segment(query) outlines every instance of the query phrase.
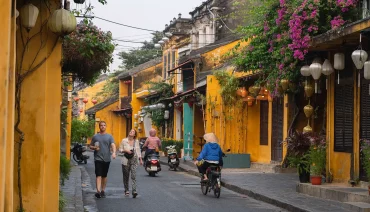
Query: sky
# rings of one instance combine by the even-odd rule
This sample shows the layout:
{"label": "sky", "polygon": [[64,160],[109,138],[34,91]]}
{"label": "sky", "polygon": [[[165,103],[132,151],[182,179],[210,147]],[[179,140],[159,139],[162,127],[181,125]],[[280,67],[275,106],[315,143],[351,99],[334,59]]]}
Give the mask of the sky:
{"label": "sky", "polygon": [[[97,2],[99,0],[85,0],[87,4],[91,3],[95,7],[93,10],[93,15],[105,19],[123,24],[141,28],[163,31],[166,23],[167,24],[175,17],[177,18],[179,13],[181,13],[183,18],[190,18],[189,12],[191,11],[201,4],[204,0],[107,0],[109,4],[103,5]],[[151,35],[149,31],[144,31],[130,28],[118,25],[94,18],[92,22],[104,31],[111,31],[114,39],[120,39],[141,42],[145,40],[150,41]],[[112,71],[117,69],[121,62],[117,55],[121,51],[127,51],[133,47],[137,47],[141,44],[122,42],[116,42],[121,46],[117,46],[114,55],[114,60],[109,69]],[[71,9],[82,9],[86,7],[85,4],[74,4],[72,0],[71,1]]]}

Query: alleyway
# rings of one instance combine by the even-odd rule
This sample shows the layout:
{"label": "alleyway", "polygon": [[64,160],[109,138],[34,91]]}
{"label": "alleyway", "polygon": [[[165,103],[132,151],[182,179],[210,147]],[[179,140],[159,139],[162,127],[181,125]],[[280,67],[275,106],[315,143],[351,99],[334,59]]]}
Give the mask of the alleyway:
{"label": "alleyway", "polygon": [[[138,168],[137,176],[138,180],[138,196],[136,200],[131,197],[125,197],[123,194],[124,190],[123,187],[120,160],[116,159],[111,164],[108,178],[107,195],[106,199],[96,199],[97,208],[100,212],[121,211],[175,211],[190,212],[200,211],[204,212],[209,211],[215,212],[220,211],[231,211],[235,212],[242,211],[260,212],[258,211],[285,211],[276,207],[253,199],[244,195],[238,194],[227,189],[223,188],[220,199],[216,199],[212,193],[205,196],[201,193],[199,182],[199,178],[180,172],[168,171],[167,166],[163,166],[163,170],[155,177],[149,177],[142,167]],[[95,187],[94,166],[91,159],[89,159],[86,169],[91,180],[91,189],[84,193],[84,204],[90,204],[94,198]]]}

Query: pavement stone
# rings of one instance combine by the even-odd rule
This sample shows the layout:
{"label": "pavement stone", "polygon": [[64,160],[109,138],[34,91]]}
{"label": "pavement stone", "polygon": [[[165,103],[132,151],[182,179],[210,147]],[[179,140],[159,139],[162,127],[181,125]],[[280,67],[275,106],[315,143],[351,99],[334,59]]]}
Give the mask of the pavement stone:
{"label": "pavement stone", "polygon": [[[224,168],[222,174],[222,182],[223,186],[229,189],[242,194],[247,195],[255,199],[269,203],[290,211],[299,212],[326,212],[328,211],[347,212],[351,211],[349,205],[344,203],[340,202],[317,198],[296,192],[297,183],[299,182],[297,174],[287,173],[260,173],[251,169],[228,169]],[[192,175],[199,176],[198,170],[196,168],[190,161],[185,162],[181,159],[179,169],[183,170]],[[161,164],[166,164],[167,160],[165,156],[161,160]]]}
{"label": "pavement stone", "polygon": [[66,180],[64,184],[61,188],[62,191],[66,200],[66,205],[64,211],[65,212],[82,212],[84,211],[83,202],[82,192],[81,181],[81,171],[79,166],[72,165],[71,173],[70,174],[69,179]]}

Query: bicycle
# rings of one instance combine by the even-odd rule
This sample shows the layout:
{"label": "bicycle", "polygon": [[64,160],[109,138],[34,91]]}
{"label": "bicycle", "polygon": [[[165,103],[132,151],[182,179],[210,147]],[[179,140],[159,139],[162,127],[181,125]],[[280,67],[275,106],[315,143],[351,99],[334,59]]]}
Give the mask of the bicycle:
{"label": "bicycle", "polygon": [[[217,199],[218,198],[220,197],[221,189],[221,170],[220,166],[210,165],[212,166],[208,167],[206,173],[209,180],[204,182],[202,181],[201,184],[201,189],[203,194],[205,195],[212,190],[214,191],[214,195]],[[203,176],[202,179],[203,180]]]}

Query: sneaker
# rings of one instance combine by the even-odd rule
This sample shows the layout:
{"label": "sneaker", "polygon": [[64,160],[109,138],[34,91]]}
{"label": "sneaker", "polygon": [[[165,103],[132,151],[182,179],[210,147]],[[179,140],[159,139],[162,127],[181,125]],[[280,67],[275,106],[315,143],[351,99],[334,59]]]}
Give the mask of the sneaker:
{"label": "sneaker", "polygon": [[101,194],[98,192],[96,193],[95,194],[96,199],[97,198],[101,198]]}
{"label": "sneaker", "polygon": [[139,194],[135,192],[132,193],[134,199],[135,198],[137,198],[135,197]]}
{"label": "sneaker", "polygon": [[102,198],[106,198],[106,195],[104,191],[100,191],[102,192],[100,194]]}

